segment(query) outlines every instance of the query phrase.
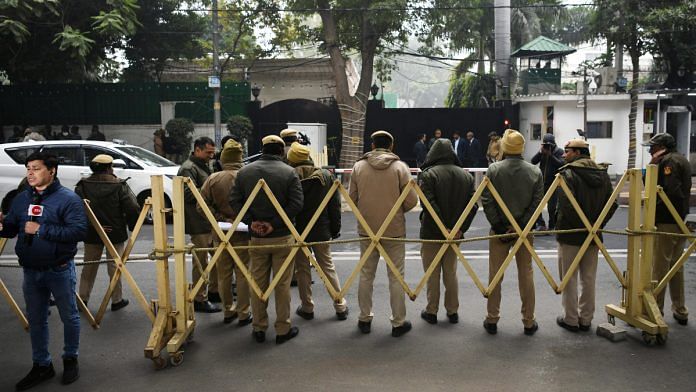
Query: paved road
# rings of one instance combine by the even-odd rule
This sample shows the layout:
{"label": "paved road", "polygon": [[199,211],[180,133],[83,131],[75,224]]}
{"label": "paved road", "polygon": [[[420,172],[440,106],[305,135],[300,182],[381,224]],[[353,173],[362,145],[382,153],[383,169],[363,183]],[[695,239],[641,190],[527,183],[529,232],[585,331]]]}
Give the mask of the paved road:
{"label": "paved road", "polygon": [[[407,303],[408,317],[414,324],[414,331],[399,339],[390,337],[388,293],[385,269],[380,267],[374,293],[376,315],[370,336],[357,332],[357,287],[353,286],[346,296],[352,312],[346,322],[335,321],[330,301],[320,284],[315,284],[316,318],[308,322],[294,315],[292,322],[300,328],[300,336],[284,345],[275,347],[271,328],[266,344],[252,342],[250,328],[222,324],[222,315],[198,315],[195,341],[187,347],[183,366],[155,372],[142,352],[150,330],[149,321],[135,303],[116,313],[108,312],[100,330],[93,330],[83,321],[80,363],[83,377],[66,391],[137,391],[147,389],[185,391],[195,389],[218,390],[329,390],[440,391],[461,390],[578,391],[601,390],[623,391],[692,390],[696,378],[695,367],[696,331],[693,324],[683,327],[667,316],[670,329],[669,342],[663,347],[648,347],[643,344],[638,331],[629,328],[629,340],[618,343],[612,343],[591,333],[572,334],[557,327],[553,321],[560,310],[560,299],[548,286],[540,273],[536,270],[538,334],[530,338],[522,334],[515,269],[512,265],[503,284],[502,318],[497,336],[487,335],[481,326],[486,303],[463,269],[459,269],[460,293],[460,324],[449,325],[441,309],[439,325],[428,325],[417,316],[426,303],[423,297]],[[0,391],[12,390],[14,384],[30,367],[30,340],[4,301],[0,300],[0,333],[3,353],[0,357]],[[595,324],[606,320],[602,305],[619,301],[620,287],[601,257],[597,285],[597,306]],[[344,281],[358,261],[356,245],[341,245],[334,248],[338,273]],[[129,268],[148,297],[156,296],[155,277],[152,263],[133,263]],[[487,275],[486,242],[468,244],[463,248],[478,275],[484,280]],[[408,244],[406,280],[413,288],[423,273],[416,244]],[[555,244],[553,237],[538,237],[535,244],[548,268],[557,274]],[[609,235],[605,240],[620,268],[625,266],[626,237]],[[692,262],[686,266],[687,306],[696,310],[696,265]],[[12,292],[21,300],[21,269],[1,268],[0,274]],[[60,322],[56,311],[50,318],[52,354],[59,355],[61,347]],[[133,252],[144,254],[152,248],[152,233],[145,231]],[[483,214],[479,213],[467,237],[486,234],[487,228]],[[355,238],[355,221],[351,214],[344,214],[343,238]],[[609,228],[625,228],[626,208],[620,208]],[[417,237],[417,214],[407,214],[409,237]],[[102,271],[95,289],[95,297],[105,291],[106,273]],[[60,387],[56,378],[35,390],[48,391]],[[300,303],[293,288],[293,309]],[[125,296],[133,299],[128,288]],[[0,262],[9,262],[8,254]],[[57,359],[57,371],[63,367]]]}

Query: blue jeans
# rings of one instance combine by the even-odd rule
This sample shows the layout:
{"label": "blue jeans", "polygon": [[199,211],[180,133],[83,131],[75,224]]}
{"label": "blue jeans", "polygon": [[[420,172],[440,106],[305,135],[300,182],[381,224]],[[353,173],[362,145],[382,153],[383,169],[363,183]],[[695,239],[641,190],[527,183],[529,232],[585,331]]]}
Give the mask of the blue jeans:
{"label": "blue jeans", "polygon": [[69,261],[65,266],[51,268],[45,271],[24,268],[24,276],[23,289],[27,312],[32,346],[32,358],[34,363],[45,367],[51,363],[51,356],[48,350],[49,335],[48,322],[49,297],[52,293],[64,327],[64,349],[63,358],[69,357],[76,358],[78,354],[80,327],[80,318],[75,297],[76,275],[74,261]]}

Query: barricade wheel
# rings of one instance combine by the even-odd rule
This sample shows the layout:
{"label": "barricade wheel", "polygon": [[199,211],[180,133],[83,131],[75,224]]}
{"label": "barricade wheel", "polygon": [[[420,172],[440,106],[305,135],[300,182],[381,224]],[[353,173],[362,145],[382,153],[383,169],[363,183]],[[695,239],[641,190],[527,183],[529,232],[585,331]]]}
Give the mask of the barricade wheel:
{"label": "barricade wheel", "polygon": [[658,345],[662,345],[666,344],[668,337],[669,336],[665,333],[666,334],[657,334],[656,337],[656,342]]}
{"label": "barricade wheel", "polygon": [[184,359],[183,353],[184,352],[181,351],[174,353],[169,357],[169,361],[172,366],[178,366],[182,364]]}
{"label": "barricade wheel", "polygon": [[616,316],[610,315],[608,313],[607,318],[608,322],[613,325],[615,325],[616,324],[615,317]]}
{"label": "barricade wheel", "polygon": [[651,334],[644,331],[642,333],[642,337],[644,341],[647,345],[653,345],[657,344],[658,340],[657,335]]}
{"label": "barricade wheel", "polygon": [[153,358],[152,357],[153,364],[156,370],[160,370],[166,368],[167,364],[166,360],[160,356],[157,357]]}

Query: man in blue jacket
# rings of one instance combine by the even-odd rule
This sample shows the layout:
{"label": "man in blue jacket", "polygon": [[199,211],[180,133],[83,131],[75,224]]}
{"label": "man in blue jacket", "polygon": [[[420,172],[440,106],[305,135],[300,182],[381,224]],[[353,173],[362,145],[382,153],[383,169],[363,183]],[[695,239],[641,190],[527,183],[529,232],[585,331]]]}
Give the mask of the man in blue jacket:
{"label": "man in blue jacket", "polygon": [[23,288],[31,338],[33,366],[30,372],[16,386],[17,390],[25,390],[53,377],[55,373],[48,348],[48,317],[49,296],[53,295],[64,325],[63,384],[70,384],[79,378],[79,370],[77,361],[80,329],[80,320],[75,295],[76,277],[74,259],[77,249],[77,243],[85,238],[87,230],[87,222],[82,201],[75,193],[61,185],[57,178],[58,160],[54,155],[42,152],[35,152],[26,159],[27,179],[30,188],[18,194],[14,199],[7,217],[0,216],[0,236],[7,238],[17,237],[15,250],[24,274]]}

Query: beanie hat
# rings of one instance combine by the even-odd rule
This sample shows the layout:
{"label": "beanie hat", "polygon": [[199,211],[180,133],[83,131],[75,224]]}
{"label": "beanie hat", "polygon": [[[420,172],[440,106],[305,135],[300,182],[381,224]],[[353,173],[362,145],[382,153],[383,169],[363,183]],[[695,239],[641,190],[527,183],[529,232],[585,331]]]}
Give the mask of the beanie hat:
{"label": "beanie hat", "polygon": [[307,147],[296,142],[293,142],[287,154],[287,159],[289,163],[294,164],[310,160],[310,148]]}
{"label": "beanie hat", "polygon": [[243,152],[242,145],[236,141],[231,139],[226,142],[220,155],[220,161],[223,165],[231,163],[242,163],[242,158]]}
{"label": "beanie hat", "polygon": [[504,134],[501,141],[501,147],[504,154],[513,155],[519,155],[524,152],[524,148],[525,140],[521,133],[516,130],[512,129],[507,129]]}

